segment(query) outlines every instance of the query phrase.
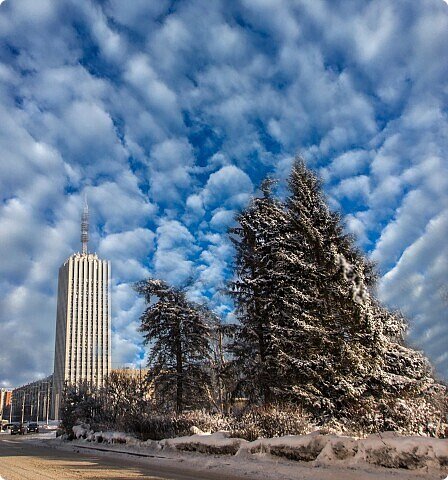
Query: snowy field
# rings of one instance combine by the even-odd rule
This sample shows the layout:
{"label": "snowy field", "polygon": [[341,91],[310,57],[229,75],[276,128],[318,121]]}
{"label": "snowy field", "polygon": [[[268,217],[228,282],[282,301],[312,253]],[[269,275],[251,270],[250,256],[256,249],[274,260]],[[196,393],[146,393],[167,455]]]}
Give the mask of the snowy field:
{"label": "snowy field", "polygon": [[319,480],[390,479],[398,480],[413,479],[446,479],[448,471],[448,440],[425,437],[402,437],[390,432],[361,439],[335,435],[323,435],[316,432],[308,435],[261,439],[251,442],[231,437],[225,432],[210,434],[199,432],[191,436],[155,441],[142,442],[120,432],[93,432],[81,427],[73,427],[77,441],[65,442],[59,438],[50,440],[50,433],[28,440],[34,442],[44,442],[58,448],[75,448],[91,447],[102,450],[107,455],[111,452],[135,453],[148,456],[148,462],[152,464],[164,464],[168,462],[183,462],[186,467],[195,468],[201,471],[220,470],[236,475],[244,475],[256,478],[286,480],[294,479]]}

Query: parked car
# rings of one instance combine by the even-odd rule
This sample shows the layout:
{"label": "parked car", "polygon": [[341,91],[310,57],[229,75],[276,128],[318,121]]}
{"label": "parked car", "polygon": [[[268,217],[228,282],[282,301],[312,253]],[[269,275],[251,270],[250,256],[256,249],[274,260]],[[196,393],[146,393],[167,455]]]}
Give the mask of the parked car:
{"label": "parked car", "polygon": [[28,432],[28,423],[14,423],[12,427],[10,429],[11,435],[17,434],[24,435]]}
{"label": "parked car", "polygon": [[28,433],[32,432],[37,433],[39,433],[39,427],[38,423],[29,423],[27,427],[27,429]]}
{"label": "parked car", "polygon": [[19,423],[12,423],[10,427],[10,431],[11,435],[20,434],[22,434],[22,425]]}
{"label": "parked car", "polygon": [[2,425],[2,430],[5,431],[9,429],[10,429],[13,424],[14,423],[7,423]]}

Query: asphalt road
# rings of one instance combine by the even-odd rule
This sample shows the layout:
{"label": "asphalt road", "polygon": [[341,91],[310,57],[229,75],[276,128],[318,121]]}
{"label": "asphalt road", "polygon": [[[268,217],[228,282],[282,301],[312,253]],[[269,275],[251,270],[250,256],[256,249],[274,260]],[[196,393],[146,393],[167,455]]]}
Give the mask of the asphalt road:
{"label": "asphalt road", "polygon": [[86,451],[73,451],[57,449],[42,445],[35,445],[27,442],[23,437],[6,435],[0,435],[0,480],[46,480],[50,479],[65,480],[79,479],[88,480],[93,479],[98,480],[102,479],[129,480],[133,479],[146,480],[152,479],[177,480],[199,480],[203,479],[216,480],[239,480],[242,478],[220,474],[217,472],[197,472],[179,465],[151,465],[149,459],[140,459],[118,454],[114,456],[91,453]]}

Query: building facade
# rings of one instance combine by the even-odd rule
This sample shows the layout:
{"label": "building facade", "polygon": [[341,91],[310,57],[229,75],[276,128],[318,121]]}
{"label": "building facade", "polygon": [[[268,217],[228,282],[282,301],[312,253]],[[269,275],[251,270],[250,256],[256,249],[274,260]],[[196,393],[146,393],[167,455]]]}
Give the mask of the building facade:
{"label": "building facade", "polygon": [[9,420],[10,416],[11,403],[12,395],[12,389],[6,388],[0,388],[0,421],[1,423],[3,419]]}
{"label": "building facade", "polygon": [[61,398],[65,384],[77,384],[81,382],[87,382],[95,387],[103,387],[104,379],[109,375],[111,368],[111,322],[110,281],[111,269],[109,261],[100,259],[96,254],[88,253],[87,248],[88,211],[85,205],[81,226],[82,253],[76,253],[70,256],[59,269],[54,370],[53,407],[53,418],[59,419]]}
{"label": "building facade", "polygon": [[17,422],[30,421],[42,422],[40,421],[48,421],[50,414],[51,401],[52,383],[53,378],[51,374],[50,376],[45,378],[14,389],[12,392],[11,405],[9,415],[10,420]]}

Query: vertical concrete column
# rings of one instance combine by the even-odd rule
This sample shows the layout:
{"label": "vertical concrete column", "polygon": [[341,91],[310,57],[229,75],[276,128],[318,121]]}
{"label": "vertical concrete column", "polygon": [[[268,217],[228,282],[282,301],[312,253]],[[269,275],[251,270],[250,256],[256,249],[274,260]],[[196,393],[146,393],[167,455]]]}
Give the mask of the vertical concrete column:
{"label": "vertical concrete column", "polygon": [[77,317],[78,307],[77,289],[78,281],[78,264],[76,258],[72,258],[73,282],[71,286],[70,285],[73,306],[72,311],[72,321],[71,344],[71,364],[70,383],[75,383],[76,367],[76,363],[77,359],[76,355],[77,335],[78,321]]}
{"label": "vertical concrete column", "polygon": [[78,284],[77,295],[78,299],[77,318],[77,330],[76,353],[75,382],[76,384],[81,380],[81,375],[82,357],[81,359],[82,351],[82,335],[83,307],[83,283],[84,279],[83,272],[83,264],[82,259],[77,259],[78,269]]}
{"label": "vertical concrete column", "polygon": [[107,369],[106,376],[109,376],[111,372],[111,290],[111,263],[109,260],[107,263],[108,267],[107,286],[107,301],[108,305],[107,312],[107,333],[108,331],[107,340]]}
{"label": "vertical concrete column", "polygon": [[73,260],[74,259],[70,258],[66,267],[67,270],[64,275],[68,275],[67,293],[66,320],[66,329],[65,354],[64,371],[63,378],[64,382],[66,381],[70,381],[71,359],[72,352],[71,351],[71,342],[73,323],[73,312],[72,308],[73,302],[73,289],[72,285],[73,279]]}
{"label": "vertical concrete column", "polygon": [[102,372],[103,366],[102,357],[103,353],[102,342],[102,336],[103,332],[102,323],[103,299],[102,288],[103,290],[102,278],[103,280],[103,262],[99,260],[98,265],[98,289],[97,302],[98,306],[97,321],[98,330],[96,342],[97,344],[97,360],[98,364],[97,369],[98,382],[98,386],[102,386]]}
{"label": "vertical concrete column", "polygon": [[87,304],[87,348],[86,377],[90,384],[92,382],[92,293],[93,287],[92,283],[93,277],[92,273],[93,268],[91,255],[90,254],[87,261],[88,265],[88,272],[87,293],[88,297]]}
{"label": "vertical concrete column", "polygon": [[88,261],[86,256],[83,256],[82,260],[83,270],[82,295],[83,300],[82,313],[82,322],[81,345],[81,361],[80,380],[86,380],[87,378],[86,372],[87,362],[87,319],[88,297]]}
{"label": "vertical concrete column", "polygon": [[93,279],[92,302],[92,315],[93,319],[92,324],[92,373],[93,371],[92,382],[98,388],[97,362],[97,317],[97,312],[98,278],[98,262],[96,259],[93,263]]}
{"label": "vertical concrete column", "polygon": [[108,299],[108,268],[107,261],[103,261],[103,267],[102,290],[103,297],[102,322],[102,326],[103,330],[102,335],[102,362],[101,383],[102,387],[104,384],[104,378],[106,374],[107,368],[107,342],[108,328],[107,321]]}

